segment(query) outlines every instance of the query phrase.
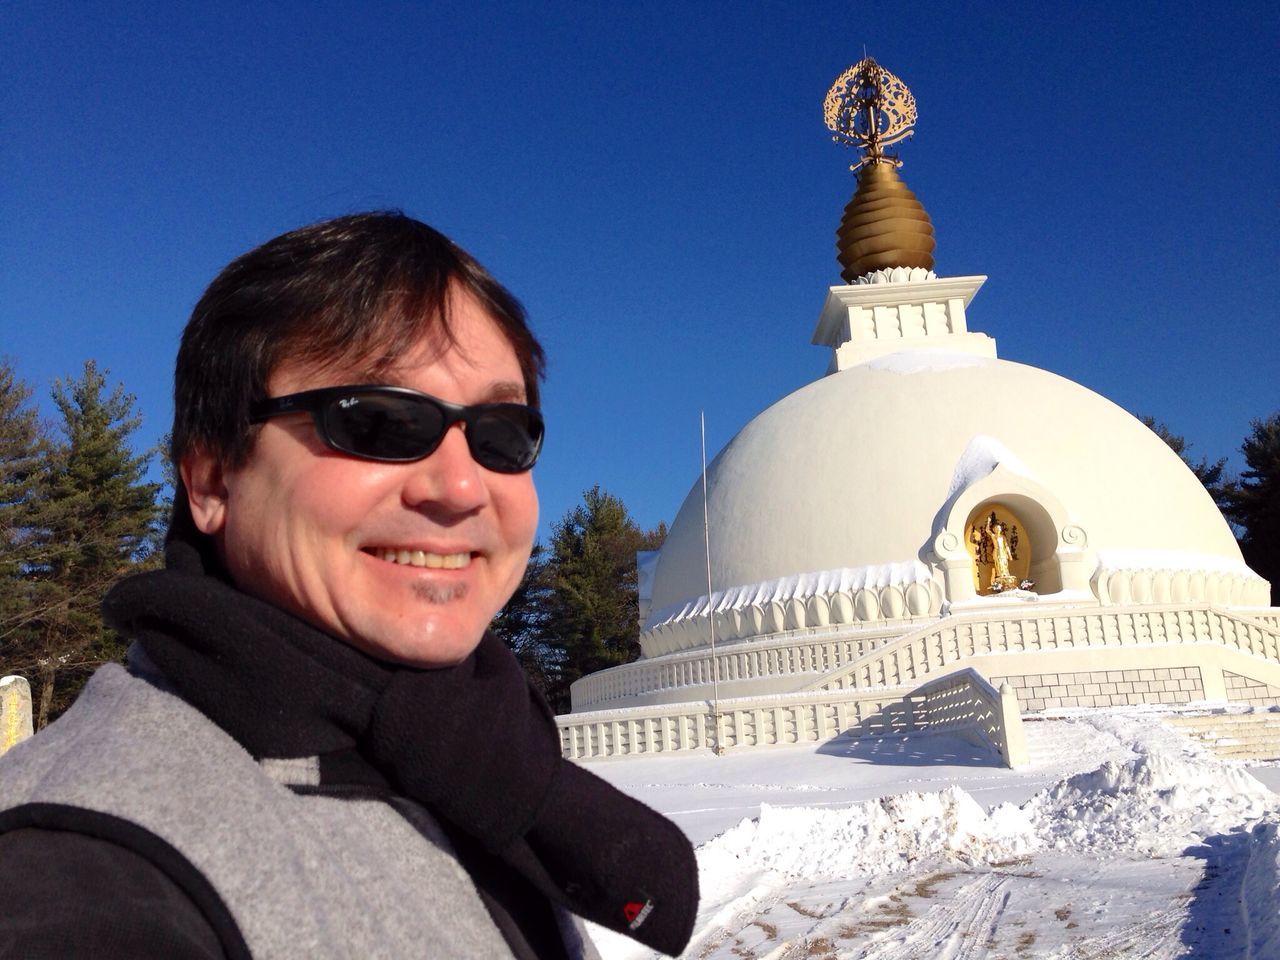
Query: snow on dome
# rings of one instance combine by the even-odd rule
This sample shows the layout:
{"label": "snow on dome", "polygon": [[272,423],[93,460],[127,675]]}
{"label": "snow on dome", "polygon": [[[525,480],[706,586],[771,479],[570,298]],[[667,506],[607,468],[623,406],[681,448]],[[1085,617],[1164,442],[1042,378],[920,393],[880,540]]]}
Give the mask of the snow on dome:
{"label": "snow on dome", "polygon": [[979,366],[991,363],[991,359],[972,354],[933,349],[915,349],[894,352],[876,357],[866,362],[868,368],[906,374],[949,369],[968,366]]}
{"label": "snow on dome", "polygon": [[750,605],[799,599],[847,590],[857,590],[866,587],[877,589],[890,585],[904,587],[913,583],[928,583],[932,577],[930,569],[918,560],[856,568],[843,568],[799,574],[760,583],[740,586],[713,593],[710,599],[704,594],[681,605],[657,610],[650,617],[646,629],[656,623],[674,621],[703,616],[710,610],[715,613],[744,609]]}
{"label": "snow on dome", "polygon": [[979,435],[970,440],[956,464],[946,498],[948,504],[954,501],[957,496],[976,482],[989,475],[996,466],[1003,464],[1022,476],[1031,476],[1025,465],[998,440],[989,436]]}
{"label": "snow on dome", "polygon": [[1098,550],[1098,564],[1100,568],[1111,570],[1151,571],[1202,570],[1240,576],[1253,576],[1252,572],[1243,559],[1237,560],[1233,558],[1180,551],[1165,551],[1118,549]]}

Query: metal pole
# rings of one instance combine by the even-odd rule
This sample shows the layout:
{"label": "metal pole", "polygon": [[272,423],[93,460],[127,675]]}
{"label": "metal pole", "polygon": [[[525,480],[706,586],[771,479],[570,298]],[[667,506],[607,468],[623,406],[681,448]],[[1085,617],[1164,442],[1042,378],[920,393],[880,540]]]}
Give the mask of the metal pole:
{"label": "metal pole", "polygon": [[701,443],[701,472],[704,519],[704,538],[706,565],[708,602],[707,609],[710,628],[710,648],[713,684],[713,706],[712,717],[715,734],[714,753],[723,754],[719,724],[718,691],[718,663],[715,651],[715,613],[712,603],[712,582],[707,483],[705,426],[705,411],[700,411]]}

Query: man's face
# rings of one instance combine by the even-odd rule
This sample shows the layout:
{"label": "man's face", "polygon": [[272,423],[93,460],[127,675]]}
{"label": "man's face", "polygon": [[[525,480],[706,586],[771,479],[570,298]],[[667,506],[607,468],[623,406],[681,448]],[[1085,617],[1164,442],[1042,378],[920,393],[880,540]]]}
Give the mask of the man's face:
{"label": "man's face", "polygon": [[[220,494],[201,499],[194,474],[188,483],[196,525],[216,538],[229,571],[239,587],[380,658],[423,667],[458,663],[474,649],[487,625],[518,585],[528,560],[537,522],[537,498],[530,473],[502,474],[481,467],[471,458],[461,424],[450,427],[437,450],[421,461],[395,464],[366,461],[333,451],[323,444],[308,413],[271,418],[263,425],[247,464],[220,473]],[[468,293],[451,292],[450,317],[456,343],[421,342],[381,378],[459,404],[526,400],[522,373],[513,348],[492,319]],[[303,369],[286,362],[270,377],[271,396],[367,381],[357,369]]]}

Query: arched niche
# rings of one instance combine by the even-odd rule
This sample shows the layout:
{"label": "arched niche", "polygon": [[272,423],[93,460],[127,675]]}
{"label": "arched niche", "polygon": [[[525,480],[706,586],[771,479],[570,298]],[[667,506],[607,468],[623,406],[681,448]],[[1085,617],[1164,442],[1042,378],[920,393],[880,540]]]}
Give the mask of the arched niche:
{"label": "arched niche", "polygon": [[1075,523],[1059,499],[1043,485],[1001,464],[996,465],[988,475],[970,485],[947,503],[936,518],[934,535],[922,554],[942,567],[948,602],[972,599],[977,595],[968,540],[970,519],[1002,507],[1018,517],[1029,545],[1028,578],[1035,581],[1035,592],[1046,594],[1068,591],[1090,591],[1091,566],[1086,562],[1087,535],[1083,528]]}

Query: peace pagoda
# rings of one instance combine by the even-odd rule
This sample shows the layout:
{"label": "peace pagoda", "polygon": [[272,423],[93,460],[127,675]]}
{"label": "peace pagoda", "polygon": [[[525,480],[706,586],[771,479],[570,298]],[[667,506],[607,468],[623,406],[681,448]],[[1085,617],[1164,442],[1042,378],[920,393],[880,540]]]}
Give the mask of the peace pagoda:
{"label": "peace pagoda", "polygon": [[835,139],[859,150],[857,186],[836,235],[843,285],[829,287],[811,341],[831,351],[826,375],[781,399],[743,427],[693,484],[642,591],[641,659],[581,679],[572,688],[573,712],[558,718],[565,755],[580,758],[822,742],[836,736],[948,730],[996,748],[1010,766],[1025,760],[1020,718],[1053,708],[1209,702],[1280,703],[1280,608],[1269,607],[1269,584],[1247,567],[1228,525],[1197,478],[1153,431],[1107,399],[1052,372],[1000,359],[994,339],[969,327],[969,310],[986,276],[939,277],[933,272],[934,231],[927,212],[902,179],[892,147],[911,134],[917,106],[903,82],[868,57],[841,74],[825,98],[825,120]]}

